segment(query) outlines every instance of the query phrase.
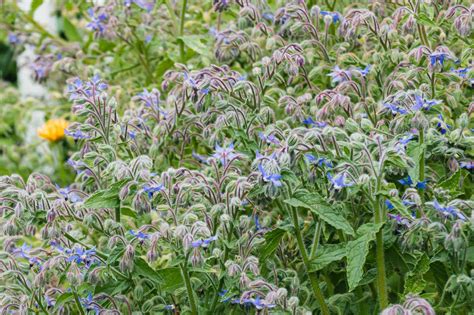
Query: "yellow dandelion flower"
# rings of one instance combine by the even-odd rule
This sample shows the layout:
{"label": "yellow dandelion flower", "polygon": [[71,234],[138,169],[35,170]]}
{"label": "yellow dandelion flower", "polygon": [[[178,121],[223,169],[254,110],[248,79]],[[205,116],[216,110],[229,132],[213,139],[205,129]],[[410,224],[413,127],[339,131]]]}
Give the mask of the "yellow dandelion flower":
{"label": "yellow dandelion flower", "polygon": [[42,138],[51,142],[55,142],[63,138],[65,134],[64,131],[66,127],[67,129],[68,123],[65,119],[59,118],[57,119],[51,119],[46,122],[42,127],[38,129],[38,136]]}

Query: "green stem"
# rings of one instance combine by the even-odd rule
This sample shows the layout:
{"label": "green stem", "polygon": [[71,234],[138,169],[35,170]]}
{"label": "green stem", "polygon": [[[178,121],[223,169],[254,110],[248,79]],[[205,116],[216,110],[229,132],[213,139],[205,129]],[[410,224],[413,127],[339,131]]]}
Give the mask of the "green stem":
{"label": "green stem", "polygon": [[120,206],[119,206],[115,208],[115,218],[116,222],[120,223],[121,217]]}
{"label": "green stem", "polygon": [[182,37],[184,33],[184,30],[185,16],[187,4],[187,0],[182,0],[182,4],[180,17],[180,21],[179,36],[181,37],[180,44],[180,53],[181,61],[184,61],[184,41]]}
{"label": "green stem", "polygon": [[77,293],[76,290],[73,290],[73,293],[75,300],[76,303],[80,314],[83,315],[85,315],[85,313],[83,309]]}
{"label": "green stem", "polygon": [[193,290],[192,289],[191,283],[188,271],[186,266],[183,262],[180,266],[181,268],[181,272],[183,279],[185,283],[188,296],[191,309],[191,314],[193,315],[197,315],[198,313],[195,299]]}
{"label": "green stem", "polygon": [[[425,157],[424,136],[424,129],[420,127],[419,134],[419,145],[421,149],[421,151],[419,163],[419,176],[418,181],[422,183],[425,179]],[[419,189],[421,190],[419,192],[422,202],[424,202],[424,190]]]}
{"label": "green stem", "polygon": [[[385,309],[388,305],[388,298],[386,280],[386,274],[384,256],[384,250],[383,229],[381,226],[376,235],[376,254],[377,276],[377,285],[380,310]],[[380,195],[379,193],[381,189],[381,174],[377,179],[377,192],[376,197],[374,202],[375,214],[375,224],[382,224],[384,221],[384,210],[380,206]]]}
{"label": "green stem", "polygon": [[316,257],[316,252],[319,245],[321,232],[322,228],[322,222],[320,221],[318,221],[316,227],[311,250],[310,254],[310,258],[313,259]]}
{"label": "green stem", "polygon": [[305,266],[313,291],[313,293],[320,307],[322,315],[330,315],[329,309],[326,303],[323,295],[318,283],[318,281],[316,273],[310,271],[310,261],[307,254],[304,244],[303,239],[300,228],[299,229],[298,216],[297,210],[295,207],[291,207],[292,216],[298,247],[302,257],[303,262]]}

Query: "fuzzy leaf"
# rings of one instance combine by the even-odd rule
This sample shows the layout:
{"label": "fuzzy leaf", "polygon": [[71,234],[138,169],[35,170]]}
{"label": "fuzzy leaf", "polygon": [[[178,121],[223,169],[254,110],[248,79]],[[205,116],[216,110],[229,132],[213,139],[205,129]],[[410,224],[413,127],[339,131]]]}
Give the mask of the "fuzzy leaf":
{"label": "fuzzy leaf", "polygon": [[346,248],[345,244],[328,244],[321,247],[317,250],[317,254],[315,259],[311,263],[310,272],[317,271],[322,269],[331,263],[343,259],[346,255]]}
{"label": "fuzzy leaf", "polygon": [[261,260],[263,260],[269,257],[277,248],[280,242],[285,235],[286,233],[285,229],[277,228],[265,234],[265,243],[262,248],[261,247],[260,254]]}
{"label": "fuzzy leaf", "polygon": [[418,294],[422,292],[426,285],[426,281],[423,279],[423,275],[430,269],[430,260],[426,254],[423,254],[419,259],[416,264],[415,268],[406,274],[405,278],[404,295],[410,294]]}
{"label": "fuzzy leaf", "polygon": [[288,204],[294,207],[301,207],[309,209],[325,222],[330,225],[345,232],[345,233],[350,235],[354,235],[354,232],[349,222],[345,219],[343,215],[330,205],[323,199],[319,195],[312,193],[307,193],[305,194],[300,194],[296,198],[292,198],[284,201]]}
{"label": "fuzzy leaf", "polygon": [[194,51],[199,54],[205,56],[210,56],[210,51],[208,47],[208,46],[201,42],[202,37],[201,36],[193,35],[185,35],[178,38],[178,39],[182,40],[186,46]]}
{"label": "fuzzy leaf", "polygon": [[369,244],[371,239],[370,235],[364,235],[355,240],[348,242],[346,250],[347,250],[347,278],[349,286],[349,290],[351,291],[356,288],[358,284],[361,280],[363,276],[363,267],[365,263],[369,250]]}
{"label": "fuzzy leaf", "polygon": [[84,203],[84,207],[96,209],[101,208],[115,208],[120,206],[120,200],[118,194],[120,190],[127,182],[127,180],[123,180],[118,182],[117,182],[110,186],[110,188],[105,190],[101,190],[93,194],[86,199]]}
{"label": "fuzzy leaf", "polygon": [[135,269],[136,273],[150,280],[159,284],[162,291],[168,292],[172,292],[180,287],[184,286],[183,280],[181,274],[180,269],[176,267],[172,267],[160,269],[155,271],[153,268],[151,268],[147,262],[141,258],[137,258],[135,261]]}

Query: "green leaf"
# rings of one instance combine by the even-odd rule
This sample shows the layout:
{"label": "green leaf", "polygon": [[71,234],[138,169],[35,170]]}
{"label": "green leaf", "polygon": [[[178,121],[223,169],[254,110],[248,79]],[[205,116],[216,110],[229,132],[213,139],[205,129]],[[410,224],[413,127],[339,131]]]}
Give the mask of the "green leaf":
{"label": "green leaf", "polygon": [[160,285],[161,290],[165,292],[172,292],[177,289],[183,287],[184,285],[180,269],[176,267],[163,268],[158,270],[155,270],[149,266],[147,262],[141,258],[137,258],[135,261],[135,272],[140,275]]}
{"label": "green leaf", "polygon": [[63,30],[65,35],[69,41],[81,42],[82,40],[82,38],[76,28],[66,17],[62,17],[63,25]]}
{"label": "green leaf", "polygon": [[422,292],[426,285],[426,281],[423,279],[423,275],[430,269],[430,261],[429,257],[424,253],[418,260],[414,269],[407,273],[405,277],[404,295],[413,294],[417,295]]}
{"label": "green leaf", "polygon": [[262,262],[264,260],[274,253],[283,237],[284,237],[286,233],[285,229],[277,228],[265,234],[265,243],[263,247],[261,248],[260,253]]}
{"label": "green leaf", "polygon": [[110,186],[110,188],[105,190],[101,190],[93,194],[86,199],[84,203],[84,207],[89,208],[95,209],[102,208],[115,208],[120,206],[120,200],[118,194],[120,190],[129,180],[123,180],[118,182],[117,182]]}
{"label": "green leaf", "polygon": [[161,78],[166,71],[174,66],[174,62],[168,58],[165,58],[165,59],[159,62],[155,68],[155,75],[156,77],[161,79]]}
{"label": "green leaf", "polygon": [[343,259],[346,255],[346,248],[345,244],[339,243],[341,244],[328,244],[321,247],[317,249],[317,255],[315,259],[311,261],[311,265],[310,272],[317,271],[322,269],[331,263]]}
{"label": "green leaf", "polygon": [[416,18],[417,23],[428,26],[433,26],[431,27],[437,26],[435,22],[428,17],[425,13],[422,12],[418,14]]}
{"label": "green leaf", "polygon": [[455,191],[458,190],[461,176],[461,171],[459,170],[456,172],[447,179],[438,184],[438,187],[451,191]]}
{"label": "green leaf", "polygon": [[62,306],[68,302],[73,300],[74,298],[74,296],[72,292],[65,292],[58,297],[55,302],[54,309],[55,310],[53,313],[61,308]]}
{"label": "green leaf", "polygon": [[122,215],[131,217],[135,219],[137,218],[137,214],[132,208],[128,207],[121,207],[121,213]]}
{"label": "green leaf", "polygon": [[199,54],[205,56],[211,56],[209,47],[200,40],[204,38],[202,36],[194,35],[185,35],[177,38],[182,41],[183,41],[186,46],[194,51]]}
{"label": "green leaf", "polygon": [[31,2],[30,11],[29,13],[32,17],[33,15],[40,5],[41,6],[43,4],[43,0],[34,0]]}
{"label": "green leaf", "polygon": [[369,243],[373,238],[369,233],[360,237],[355,240],[348,242],[346,250],[347,260],[347,279],[349,286],[349,292],[356,288],[363,277],[363,269],[369,250]]}
{"label": "green leaf", "polygon": [[345,232],[345,233],[350,235],[354,235],[354,231],[349,222],[345,219],[343,215],[337,211],[337,209],[330,205],[320,196],[314,193],[307,193],[303,194],[300,194],[294,198],[289,199],[284,202],[294,207],[301,207],[309,209],[325,222],[330,225]]}

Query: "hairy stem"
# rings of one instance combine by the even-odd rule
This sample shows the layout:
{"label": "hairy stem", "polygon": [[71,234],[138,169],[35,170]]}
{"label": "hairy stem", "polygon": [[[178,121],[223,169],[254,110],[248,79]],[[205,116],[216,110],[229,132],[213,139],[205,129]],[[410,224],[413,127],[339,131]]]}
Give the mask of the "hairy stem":
{"label": "hairy stem", "polygon": [[[184,33],[184,30],[185,16],[187,4],[187,0],[182,0],[182,4],[180,16],[180,21],[179,36],[182,37]],[[181,37],[180,44],[180,55],[181,61],[184,61],[184,41]]]}
{"label": "hairy stem", "polygon": [[299,228],[298,217],[297,209],[295,207],[291,207],[293,223],[297,240],[298,247],[301,254],[304,265],[313,290],[313,293],[321,309],[321,313],[324,315],[330,315],[329,309],[327,305],[319,285],[316,273],[310,271],[310,261],[305,248],[301,232]]}
{"label": "hairy stem", "polygon": [[[386,280],[386,274],[384,256],[384,248],[383,231],[382,226],[376,235],[376,255],[377,277],[377,285],[378,295],[380,310],[385,309],[388,305],[388,298]],[[381,174],[377,179],[377,192],[376,197],[374,202],[375,214],[375,224],[383,223],[384,219],[384,210],[380,206],[380,196],[379,192],[381,189]]]}
{"label": "hairy stem", "polygon": [[192,315],[196,315],[198,314],[197,307],[194,295],[192,288],[189,274],[186,266],[183,262],[180,267],[181,267],[181,272],[183,279],[185,283],[187,294],[188,296],[191,309],[191,313]]}

